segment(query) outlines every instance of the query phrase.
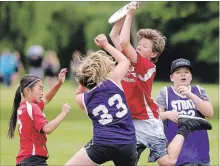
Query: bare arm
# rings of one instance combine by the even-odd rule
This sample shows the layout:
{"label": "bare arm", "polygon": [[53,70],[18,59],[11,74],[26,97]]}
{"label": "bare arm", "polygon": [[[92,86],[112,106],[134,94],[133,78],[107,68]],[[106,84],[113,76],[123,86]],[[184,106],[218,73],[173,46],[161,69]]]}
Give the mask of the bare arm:
{"label": "bare arm", "polygon": [[176,123],[178,122],[178,112],[174,110],[170,111],[165,111],[165,109],[163,108],[159,108],[159,113],[161,120],[164,120],[162,121],[166,120],[170,120]]}
{"label": "bare arm", "polygon": [[177,123],[178,119],[178,112],[175,110],[165,110],[167,109],[166,96],[167,98],[166,91],[166,87],[165,87],[161,89],[160,90],[156,98],[157,105],[159,106],[159,113],[160,117],[163,121],[166,120],[170,120],[176,123]]}
{"label": "bare arm", "polygon": [[167,120],[168,119],[166,115],[165,109],[163,108],[159,108],[159,114],[162,121]]}
{"label": "bare arm", "polygon": [[84,113],[86,113],[83,103],[83,93],[87,92],[88,91],[87,88],[86,88],[81,85],[80,84],[76,91],[76,102],[77,104],[81,109]]}
{"label": "bare arm", "polygon": [[117,50],[122,51],[122,48],[120,42],[120,35],[122,27],[124,23],[125,17],[123,17],[123,18],[116,22],[113,27],[109,35],[112,42]]}
{"label": "bare arm", "polygon": [[206,117],[210,118],[212,117],[214,113],[212,104],[208,101],[205,101],[201,99],[196,95],[192,93],[190,93],[188,97],[192,100],[199,112]]}
{"label": "bare arm", "polygon": [[53,98],[56,94],[62,85],[65,80],[66,75],[67,71],[67,69],[65,68],[61,70],[58,76],[58,80],[56,84],[48,91],[50,92],[48,92],[44,95],[42,99],[45,105],[49,103]]}
{"label": "bare arm", "polygon": [[76,91],[76,95],[87,92],[88,91],[87,88],[86,88],[81,85],[80,84]]}
{"label": "bare arm", "polygon": [[130,66],[130,61],[119,51],[111,45],[108,42],[106,36],[102,34],[103,35],[98,35],[94,40],[97,46],[99,46],[104,49],[115,58],[115,59],[118,63],[118,64],[114,70],[112,72],[110,77],[117,83],[120,85],[121,85],[121,81],[127,73],[128,70]]}
{"label": "bare arm", "polygon": [[201,114],[202,114],[206,117],[210,118],[212,117],[214,113],[212,104],[208,101],[205,101],[200,98],[196,95],[192,93],[190,89],[186,86],[179,86],[177,90],[178,92],[179,93],[186,96],[187,97],[192,100],[192,101],[195,105],[195,106]]}
{"label": "bare arm", "polygon": [[53,120],[49,122],[42,127],[42,131],[47,134],[50,134],[51,133],[58,127],[65,117],[69,112],[71,108],[72,107],[68,104],[64,104],[62,110],[62,112]]}
{"label": "bare arm", "polygon": [[77,105],[81,108],[82,111],[87,114],[87,110],[86,112],[85,108],[83,104],[83,93],[79,94],[77,94],[76,97],[76,101]]}
{"label": "bare arm", "polygon": [[137,63],[137,55],[136,51],[132,45],[131,46],[130,39],[131,30],[132,18],[134,13],[136,9],[136,5],[131,3],[129,7],[129,10],[127,14],[121,31],[120,38],[120,43],[123,50],[128,59],[133,63]]}

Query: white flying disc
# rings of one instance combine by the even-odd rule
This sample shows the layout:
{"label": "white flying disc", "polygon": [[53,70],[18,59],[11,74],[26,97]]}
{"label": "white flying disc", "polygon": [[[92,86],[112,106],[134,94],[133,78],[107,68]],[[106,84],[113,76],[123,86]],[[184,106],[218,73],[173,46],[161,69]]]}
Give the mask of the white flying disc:
{"label": "white flying disc", "polygon": [[[116,22],[126,15],[128,10],[128,8],[127,8],[129,4],[126,5],[117,11],[109,18],[108,22],[111,24]],[[136,2],[131,2],[136,4],[138,3]]]}

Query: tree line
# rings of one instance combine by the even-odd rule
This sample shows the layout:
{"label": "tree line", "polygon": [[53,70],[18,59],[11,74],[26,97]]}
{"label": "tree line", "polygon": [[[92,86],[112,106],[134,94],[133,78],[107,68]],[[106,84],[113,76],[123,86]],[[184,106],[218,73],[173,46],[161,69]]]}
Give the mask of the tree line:
{"label": "tree line", "polygon": [[[57,51],[60,61],[62,67],[67,67],[72,57],[72,53],[77,50],[81,51],[84,55],[89,50],[98,50],[93,41],[95,36],[101,33],[108,35],[111,29],[112,25],[108,24],[109,17],[117,10],[126,4],[127,2],[74,2],[11,2],[0,2],[0,48],[1,52],[6,47],[11,49],[18,50],[23,56],[24,61],[27,50],[31,45],[40,44],[46,49],[52,49]],[[168,80],[171,61],[181,57],[190,60],[194,67],[193,72],[194,76],[198,81],[209,82],[218,82],[219,62],[219,2],[204,1],[200,2],[196,1],[178,2],[170,1],[162,2],[142,2],[135,15],[135,19],[132,32],[134,32],[132,40],[135,44],[135,33],[138,29],[145,28],[152,28],[160,30],[167,38],[167,44],[164,52],[161,57],[157,65],[157,80]]]}

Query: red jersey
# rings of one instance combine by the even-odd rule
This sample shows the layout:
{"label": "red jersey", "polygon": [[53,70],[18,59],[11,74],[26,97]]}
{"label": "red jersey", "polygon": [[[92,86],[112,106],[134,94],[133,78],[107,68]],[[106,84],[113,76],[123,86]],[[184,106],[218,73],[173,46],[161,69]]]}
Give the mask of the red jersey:
{"label": "red jersey", "polygon": [[47,142],[46,134],[41,132],[42,127],[47,123],[48,123],[43,112],[44,106],[43,100],[42,100],[38,103],[34,103],[26,101],[21,101],[20,106],[17,111],[17,116],[18,128],[20,139],[20,149],[16,159],[16,164],[18,164],[23,160],[28,157],[36,155],[46,157],[48,157],[48,152],[46,146],[46,140]]}
{"label": "red jersey", "polygon": [[149,60],[139,55],[137,57],[137,62],[134,66],[130,68],[130,70],[125,78],[123,79],[122,84],[126,98],[127,103],[131,112],[132,117],[137,119],[144,120],[152,118],[159,118],[158,109],[158,107],[156,103],[151,98],[151,94],[153,81],[156,73],[156,66]]}

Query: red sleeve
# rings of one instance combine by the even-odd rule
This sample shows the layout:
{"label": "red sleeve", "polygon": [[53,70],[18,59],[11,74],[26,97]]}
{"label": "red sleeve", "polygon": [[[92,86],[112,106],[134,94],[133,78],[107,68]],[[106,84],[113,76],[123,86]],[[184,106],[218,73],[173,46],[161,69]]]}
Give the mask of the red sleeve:
{"label": "red sleeve", "polygon": [[38,105],[33,104],[33,119],[34,125],[38,132],[40,133],[43,126],[47,123],[48,123],[47,119],[46,119],[44,114],[38,106]]}
{"label": "red sleeve", "polygon": [[37,103],[38,106],[42,112],[44,111],[44,107],[45,105],[43,101],[44,100],[39,100],[41,101]]}
{"label": "red sleeve", "polygon": [[134,66],[134,70],[136,74],[137,73],[140,80],[145,81],[146,81],[151,78],[151,77],[156,71],[156,66],[149,60],[139,55],[137,57],[137,63],[132,66]]}

